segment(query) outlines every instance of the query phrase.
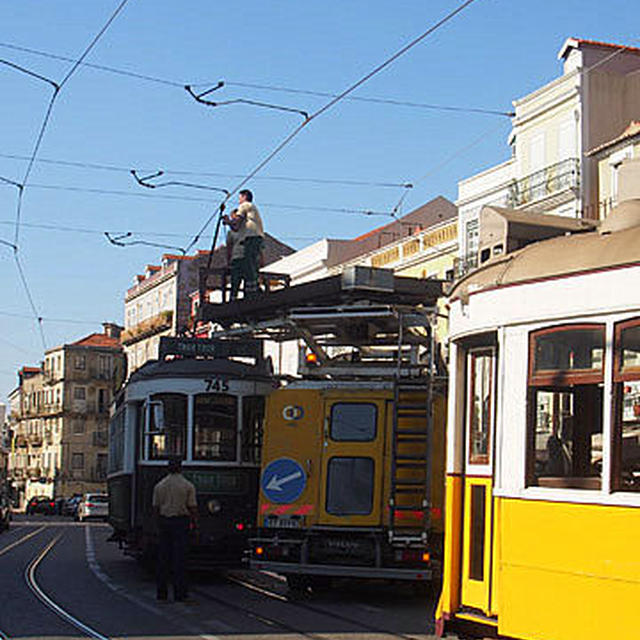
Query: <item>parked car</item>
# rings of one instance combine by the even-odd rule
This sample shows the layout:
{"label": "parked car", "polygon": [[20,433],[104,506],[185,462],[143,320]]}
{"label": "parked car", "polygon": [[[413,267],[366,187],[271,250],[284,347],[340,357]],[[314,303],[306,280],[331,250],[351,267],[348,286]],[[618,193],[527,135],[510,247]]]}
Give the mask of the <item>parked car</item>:
{"label": "parked car", "polygon": [[0,495],[0,531],[9,529],[10,525],[11,515],[11,507],[9,499],[4,495]]}
{"label": "parked car", "polygon": [[48,496],[34,496],[29,500],[25,509],[25,514],[34,514],[41,513],[45,515],[53,515],[56,511],[56,505],[54,499]]}
{"label": "parked car", "polygon": [[82,495],[75,495],[67,499],[66,499],[62,506],[62,515],[65,516],[75,517],[77,513],[78,506],[82,499]]}
{"label": "parked car", "polygon": [[76,520],[81,522],[90,518],[94,518],[107,519],[108,515],[108,494],[86,493],[78,505]]}

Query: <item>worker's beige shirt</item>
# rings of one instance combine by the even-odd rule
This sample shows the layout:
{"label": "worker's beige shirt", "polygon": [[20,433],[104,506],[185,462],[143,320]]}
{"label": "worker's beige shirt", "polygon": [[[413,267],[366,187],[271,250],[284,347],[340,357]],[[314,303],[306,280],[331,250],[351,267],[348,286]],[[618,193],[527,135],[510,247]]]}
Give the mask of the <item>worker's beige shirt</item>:
{"label": "worker's beige shirt", "polygon": [[170,473],[163,479],[156,484],[153,491],[153,506],[159,509],[160,515],[166,517],[190,516],[189,507],[197,507],[195,486],[179,473]]}
{"label": "worker's beige shirt", "polygon": [[239,230],[245,238],[246,237],[257,236],[264,237],[264,232],[262,220],[257,207],[251,202],[242,202],[238,208],[238,215],[244,218],[244,223]]}

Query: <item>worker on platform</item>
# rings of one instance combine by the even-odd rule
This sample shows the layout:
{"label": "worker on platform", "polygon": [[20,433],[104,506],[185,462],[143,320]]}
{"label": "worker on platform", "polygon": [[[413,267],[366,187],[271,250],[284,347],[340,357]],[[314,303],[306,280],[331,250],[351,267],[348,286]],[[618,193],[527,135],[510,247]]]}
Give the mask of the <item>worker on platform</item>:
{"label": "worker on platform", "polygon": [[242,279],[244,279],[244,291],[245,297],[251,297],[258,292],[258,276],[261,252],[264,245],[264,230],[262,221],[259,211],[253,203],[253,194],[249,189],[239,191],[239,205],[234,216],[223,216],[223,222],[239,235],[234,239],[243,247],[243,255],[239,263],[242,269]]}
{"label": "worker on platform", "polygon": [[238,210],[234,209],[229,216],[225,216],[225,222],[229,227],[226,237],[226,250],[227,264],[230,270],[230,301],[237,298],[241,282],[244,278],[244,273],[245,269],[244,262],[244,239],[241,232],[237,227],[239,226],[236,220]]}

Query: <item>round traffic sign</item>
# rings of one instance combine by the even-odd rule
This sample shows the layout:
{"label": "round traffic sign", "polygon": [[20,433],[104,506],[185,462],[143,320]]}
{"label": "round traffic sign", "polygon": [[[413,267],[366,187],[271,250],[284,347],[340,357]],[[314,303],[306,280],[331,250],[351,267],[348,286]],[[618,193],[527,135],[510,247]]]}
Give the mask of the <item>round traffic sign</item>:
{"label": "round traffic sign", "polygon": [[261,487],[264,494],[270,501],[282,504],[293,502],[299,498],[303,491],[306,485],[306,475],[304,469],[297,461],[287,458],[279,458],[269,463],[263,471],[261,479]]}

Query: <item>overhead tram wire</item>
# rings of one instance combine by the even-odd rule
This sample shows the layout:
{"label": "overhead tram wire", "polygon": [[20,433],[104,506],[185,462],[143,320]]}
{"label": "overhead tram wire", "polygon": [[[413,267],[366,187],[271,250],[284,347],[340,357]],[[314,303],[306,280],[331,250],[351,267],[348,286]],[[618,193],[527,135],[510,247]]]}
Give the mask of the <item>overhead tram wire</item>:
{"label": "overhead tram wire", "polygon": [[[89,235],[98,235],[102,237],[106,232],[113,236],[129,233],[136,235],[160,238],[162,237],[171,238],[190,238],[190,234],[173,232],[158,232],[142,230],[108,230],[95,228],[77,227],[62,224],[40,223],[21,223],[24,228],[65,233],[75,233]],[[311,236],[292,236],[279,234],[278,238],[282,240],[290,240],[313,241],[322,239],[321,235]],[[0,225],[13,225],[13,221],[0,220]],[[0,243],[5,243],[12,248],[12,244],[0,239]]]}
{"label": "overhead tram wire", "polygon": [[[503,116],[510,116],[513,112],[494,109],[469,107],[456,105],[447,105],[431,104],[387,98],[360,96],[347,96],[344,100],[382,104],[430,110]],[[212,86],[215,82],[184,82],[98,64],[83,62],[82,66],[99,71],[150,82],[170,87],[183,89],[187,85],[193,88]],[[224,80],[224,83],[229,86],[269,91],[328,98],[337,97],[338,94],[334,94],[327,92],[260,83],[254,83]],[[0,47],[23,52],[55,60],[68,61],[73,62],[73,58],[10,43],[0,42]]]}
{"label": "overhead tram wire", "polygon": [[[298,176],[257,176],[256,180],[288,181],[298,183],[332,184],[350,186],[363,186],[389,188],[411,188],[411,184],[405,183],[348,179],[321,178]],[[46,158],[39,157],[35,162],[56,165],[87,169],[127,173],[132,172],[129,167],[95,163]],[[216,172],[165,169],[164,175],[213,177],[222,178],[242,178],[244,174],[235,174]],[[28,156],[13,154],[0,153],[0,158],[16,160],[29,160]]]}
{"label": "overhead tram wire", "polygon": [[[42,318],[37,309],[21,262],[19,258],[19,238],[22,204],[25,190],[54,107],[56,101],[62,89],[70,79],[96,44],[125,6],[129,0],[122,0],[118,6],[78,59],[74,63],[59,83],[9,61],[1,60],[3,64],[19,72],[49,84],[53,87],[53,93],[48,104],[32,151],[21,183],[17,186],[18,192],[13,249],[13,255],[17,270],[28,300],[38,325],[43,347],[46,351],[46,342],[42,325]],[[9,245],[10,243],[2,242]]]}
{"label": "overhead tram wire", "polygon": [[[304,122],[300,124],[243,179],[231,190],[231,194],[226,198],[227,202],[232,195],[239,191],[292,141],[299,133],[315,119],[330,109],[354,91],[391,64],[457,15],[476,0],[466,0],[461,4],[441,19],[386,60],[335,97],[322,107],[310,115]],[[205,223],[188,246],[187,251],[195,245],[210,223],[217,215],[218,219],[209,256],[209,266],[217,240],[225,201],[218,209]]]}

